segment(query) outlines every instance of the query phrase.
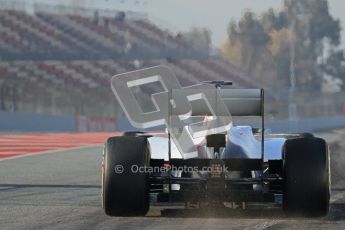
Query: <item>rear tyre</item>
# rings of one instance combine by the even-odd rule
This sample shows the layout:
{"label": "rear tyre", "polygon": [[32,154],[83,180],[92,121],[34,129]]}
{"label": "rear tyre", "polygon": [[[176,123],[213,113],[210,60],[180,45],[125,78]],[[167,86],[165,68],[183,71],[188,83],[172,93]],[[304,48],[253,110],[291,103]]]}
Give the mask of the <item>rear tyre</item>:
{"label": "rear tyre", "polygon": [[102,198],[103,208],[106,214],[112,216],[145,216],[149,209],[149,191],[148,174],[144,172],[140,173],[135,171],[140,167],[145,167],[149,166],[150,159],[150,155],[147,138],[143,137],[123,136],[119,137],[112,137],[107,140],[104,151],[104,160],[102,172]]}
{"label": "rear tyre", "polygon": [[323,216],[327,214],[329,209],[330,187],[329,153],[327,144],[323,139],[307,137],[287,140],[284,147],[284,156],[283,160],[284,164],[283,175],[284,179],[283,204],[283,208],[284,212],[290,215],[317,216]]}

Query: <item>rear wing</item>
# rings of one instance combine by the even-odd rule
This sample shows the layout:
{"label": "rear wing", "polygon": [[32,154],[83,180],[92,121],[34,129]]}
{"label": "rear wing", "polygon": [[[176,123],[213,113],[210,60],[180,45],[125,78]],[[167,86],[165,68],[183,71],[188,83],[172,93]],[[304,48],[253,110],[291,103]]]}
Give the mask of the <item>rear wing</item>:
{"label": "rear wing", "polygon": [[223,100],[227,108],[232,116],[256,116],[261,117],[261,157],[262,165],[264,162],[264,128],[265,124],[264,119],[264,89],[220,89],[219,93]]}
{"label": "rear wing", "polygon": [[[264,89],[218,89],[218,93],[231,115],[232,116],[264,116]],[[207,106],[199,101],[192,101],[192,114],[196,116],[199,115],[211,115]]]}
{"label": "rear wing", "polygon": [[220,89],[219,93],[229,111],[232,116],[264,116],[264,89]]}
{"label": "rear wing", "polygon": [[[261,157],[262,163],[264,160],[264,125],[265,127],[264,118],[264,89],[227,89],[217,88],[219,96],[220,96],[229,112],[230,112],[231,116],[246,117],[244,116],[251,117],[261,117]],[[195,101],[191,103],[192,105],[192,114],[195,115],[207,114],[208,110],[203,104],[198,101]]]}
{"label": "rear wing", "polygon": [[[261,160],[264,160],[264,89],[226,89],[219,87],[215,87],[204,86],[200,86],[193,88],[175,89],[169,90],[169,100],[175,100],[180,97],[185,98],[187,97],[191,106],[191,117],[200,117],[211,116],[210,120],[206,119],[206,125],[214,121],[214,125],[217,127],[222,127],[223,131],[219,131],[211,125],[211,132],[207,132],[203,134],[214,134],[218,132],[223,132],[231,127],[231,117],[261,117]],[[173,116],[175,118],[183,114],[180,109],[172,108],[169,102],[169,126],[172,132],[178,132],[177,137],[183,137],[183,133],[181,126],[175,125],[177,123],[171,122]],[[190,125],[192,131],[193,135],[196,133],[203,133],[198,131],[202,130],[203,126],[199,129],[192,124]],[[223,126],[228,122],[230,122],[229,126]],[[219,120],[218,124],[216,120]],[[220,126],[216,126],[216,125],[220,124]]]}

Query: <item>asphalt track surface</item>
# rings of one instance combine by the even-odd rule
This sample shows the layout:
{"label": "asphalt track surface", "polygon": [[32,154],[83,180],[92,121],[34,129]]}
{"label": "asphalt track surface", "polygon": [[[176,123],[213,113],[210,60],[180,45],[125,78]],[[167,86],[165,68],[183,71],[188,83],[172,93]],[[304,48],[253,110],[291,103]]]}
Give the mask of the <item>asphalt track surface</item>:
{"label": "asphalt track surface", "polygon": [[[320,218],[287,218],[279,208],[271,208],[263,207],[263,209],[242,211],[216,211],[210,210],[203,212],[192,210],[187,211],[174,208],[153,206],[146,217],[107,217],[101,207],[100,182],[101,146],[77,149],[60,151],[55,153],[33,155],[25,157],[0,161],[0,229],[113,229],[224,229],[345,229],[345,182],[340,175],[332,189],[332,202],[330,214],[326,217]],[[336,171],[337,175],[343,171]],[[338,146],[335,151],[339,151]]]}

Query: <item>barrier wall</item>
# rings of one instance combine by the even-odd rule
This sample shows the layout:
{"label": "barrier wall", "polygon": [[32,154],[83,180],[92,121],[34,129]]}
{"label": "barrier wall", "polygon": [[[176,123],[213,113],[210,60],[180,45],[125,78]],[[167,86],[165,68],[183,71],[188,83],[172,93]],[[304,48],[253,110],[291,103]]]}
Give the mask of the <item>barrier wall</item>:
{"label": "barrier wall", "polygon": [[[15,132],[73,132],[102,131],[112,131],[116,130],[120,131],[137,130],[136,128],[132,127],[125,117],[120,118],[117,122],[112,118],[92,118],[68,116],[57,116],[42,114],[23,112],[0,112],[0,132],[14,131]],[[265,127],[272,130],[273,133],[286,133],[309,132],[313,132],[338,128],[345,128],[345,115],[339,115],[339,116],[303,119],[295,121],[266,121]],[[254,127],[259,127],[259,122],[248,122],[243,124],[251,125]],[[150,129],[153,130],[163,130],[166,128],[162,126]]]}
{"label": "barrier wall", "polygon": [[[273,133],[293,133],[314,132],[333,129],[338,128],[345,128],[345,115],[339,115],[337,116],[327,117],[311,118],[307,118],[294,121],[280,120],[282,121],[273,121],[269,120],[265,121],[265,129],[271,129]],[[122,118],[118,120],[116,127],[118,131],[122,131],[133,130],[138,130],[131,125],[126,118]],[[234,121],[234,125],[249,125],[253,127],[261,127],[260,119],[250,119],[245,121]],[[156,130],[165,130],[165,126],[156,127],[154,128],[148,129],[145,131]]]}
{"label": "barrier wall", "polygon": [[33,113],[25,112],[4,112],[0,111],[0,131],[15,131],[22,132],[20,131],[39,132],[71,132],[76,131],[75,119],[71,116],[54,116],[50,115]]}
{"label": "barrier wall", "polygon": [[295,121],[283,121],[267,122],[266,127],[272,129],[273,133],[282,132],[290,133],[307,132],[314,132],[318,131],[329,130],[339,128],[344,128],[345,126],[345,115],[341,115],[337,116],[327,117],[311,118],[303,119]]}

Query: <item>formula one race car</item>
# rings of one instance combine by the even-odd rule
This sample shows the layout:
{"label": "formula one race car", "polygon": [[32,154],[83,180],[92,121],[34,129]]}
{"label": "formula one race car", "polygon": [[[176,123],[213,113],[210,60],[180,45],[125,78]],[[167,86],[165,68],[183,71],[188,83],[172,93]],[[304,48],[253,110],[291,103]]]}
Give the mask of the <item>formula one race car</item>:
{"label": "formula one race car", "polygon": [[[264,89],[238,89],[221,87],[229,82],[206,82],[213,85],[212,88],[197,87],[169,90],[169,101],[178,101],[178,97],[187,97],[191,105],[191,113],[187,114],[176,109],[173,102],[169,103],[166,133],[125,132],[122,136],[112,137],[105,143],[102,168],[102,200],[105,213],[112,216],[142,216],[147,213],[152,202],[168,203],[183,202],[187,207],[202,208],[211,208],[220,206],[245,208],[251,202],[263,202],[281,204],[284,212],[288,214],[299,214],[305,216],[322,216],[327,214],[329,209],[330,187],[329,149],[326,141],[307,133],[299,134],[271,134],[264,128]],[[248,125],[237,125],[231,118],[248,118],[252,119],[259,118],[259,129]]]}

